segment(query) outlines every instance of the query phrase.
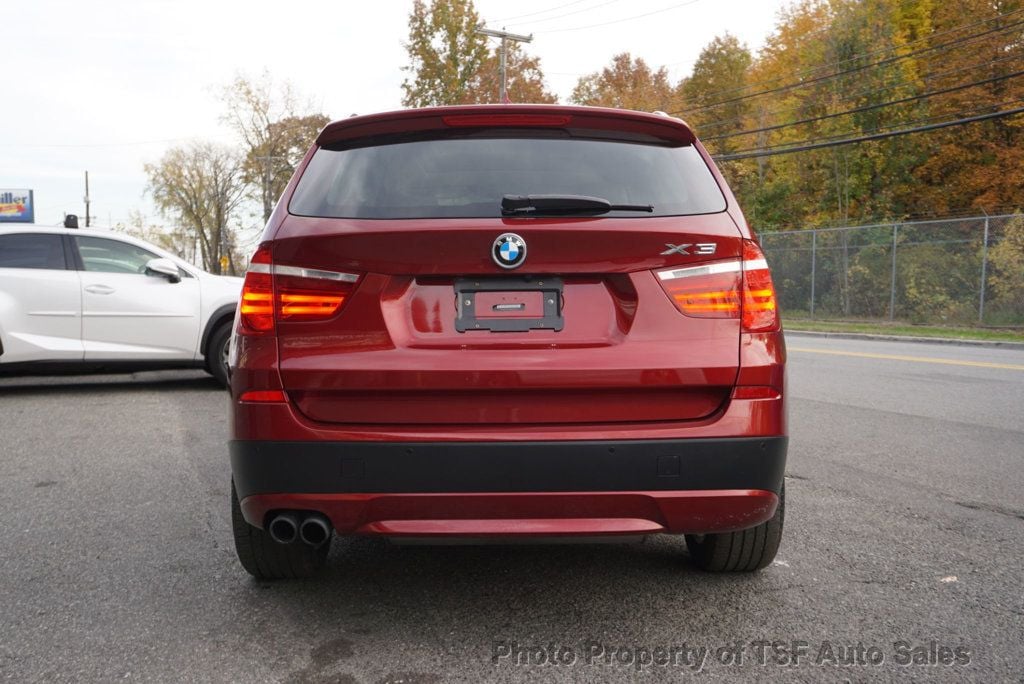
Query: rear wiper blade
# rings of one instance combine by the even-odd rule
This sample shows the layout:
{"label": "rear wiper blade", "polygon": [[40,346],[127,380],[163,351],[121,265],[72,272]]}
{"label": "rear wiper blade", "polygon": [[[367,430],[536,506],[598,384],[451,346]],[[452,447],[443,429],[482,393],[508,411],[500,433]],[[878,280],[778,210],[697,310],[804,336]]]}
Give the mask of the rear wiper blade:
{"label": "rear wiper blade", "polygon": [[653,212],[653,205],[637,205],[613,204],[602,198],[578,195],[504,195],[501,204],[502,215],[509,216],[538,215],[595,215],[615,211],[628,211]]}

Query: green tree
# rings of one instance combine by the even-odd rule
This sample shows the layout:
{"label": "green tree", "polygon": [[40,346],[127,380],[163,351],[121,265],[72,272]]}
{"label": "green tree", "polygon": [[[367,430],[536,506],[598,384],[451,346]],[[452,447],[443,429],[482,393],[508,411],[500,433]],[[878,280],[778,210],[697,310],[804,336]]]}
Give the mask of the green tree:
{"label": "green tree", "polygon": [[[699,135],[703,124],[728,123],[729,127],[717,126],[710,128],[713,136],[724,130],[741,130],[745,126],[754,122],[748,120],[748,103],[744,100],[739,100],[709,109],[701,109],[700,106],[725,100],[733,100],[742,93],[747,83],[747,74],[752,62],[752,57],[748,49],[729,33],[712,40],[701,52],[690,75],[679,84],[678,91],[686,120],[697,130]],[[734,151],[738,145],[734,139],[712,140],[708,147],[715,152],[722,154]],[[746,138],[740,138],[742,146],[748,146],[751,141]]]}
{"label": "green tree", "polygon": [[192,263],[199,265],[198,244],[193,232],[180,226],[168,227],[152,220],[138,209],[133,209],[128,214],[127,221],[115,223],[113,230],[137,237],[160,247]]}
{"label": "green tree", "polygon": [[995,298],[995,303],[1017,315],[1019,321],[1024,314],[1024,215],[1017,213],[1006,225],[1001,239],[989,250],[990,272],[989,278]]}

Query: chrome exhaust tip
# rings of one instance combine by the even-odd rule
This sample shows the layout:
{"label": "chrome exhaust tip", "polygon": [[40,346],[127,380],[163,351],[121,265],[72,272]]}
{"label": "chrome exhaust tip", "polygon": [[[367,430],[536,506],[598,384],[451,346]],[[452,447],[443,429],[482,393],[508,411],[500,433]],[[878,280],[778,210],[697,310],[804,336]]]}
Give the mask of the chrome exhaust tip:
{"label": "chrome exhaust tip", "polygon": [[275,516],[270,522],[268,527],[268,531],[272,539],[276,542],[282,544],[289,544],[294,542],[298,536],[299,524],[297,516],[292,513],[283,513]]}
{"label": "chrome exhaust tip", "polygon": [[330,539],[332,532],[332,528],[326,517],[321,514],[312,514],[303,520],[299,529],[299,536],[303,542],[312,547],[317,548],[321,546]]}

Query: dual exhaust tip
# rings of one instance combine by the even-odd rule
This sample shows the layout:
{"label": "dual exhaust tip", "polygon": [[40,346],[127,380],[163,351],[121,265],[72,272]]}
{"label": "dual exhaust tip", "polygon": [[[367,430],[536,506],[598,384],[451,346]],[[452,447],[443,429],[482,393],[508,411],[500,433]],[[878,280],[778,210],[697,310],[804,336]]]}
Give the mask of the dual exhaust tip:
{"label": "dual exhaust tip", "polygon": [[331,524],[323,514],[313,513],[301,518],[297,513],[286,512],[278,514],[272,518],[268,526],[269,534],[274,541],[281,544],[293,544],[297,539],[314,548],[320,547],[330,539],[332,532]]}

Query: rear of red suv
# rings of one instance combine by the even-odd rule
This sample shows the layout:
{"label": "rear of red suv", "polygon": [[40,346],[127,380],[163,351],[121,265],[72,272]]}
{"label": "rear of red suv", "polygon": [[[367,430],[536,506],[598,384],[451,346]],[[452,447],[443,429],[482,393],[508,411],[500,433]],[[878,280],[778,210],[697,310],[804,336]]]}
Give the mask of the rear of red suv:
{"label": "rear of red suv", "polygon": [[409,110],[342,120],[326,127],[295,173],[262,237],[246,275],[231,353],[233,520],[238,555],[247,572],[263,578],[304,576],[323,565],[333,534],[421,538],[586,537],[684,533],[693,561],[707,571],[755,570],[772,562],[782,534],[786,441],[784,346],[773,287],[763,255],[711,158],[682,121],[661,115],[595,108],[509,105]]}

